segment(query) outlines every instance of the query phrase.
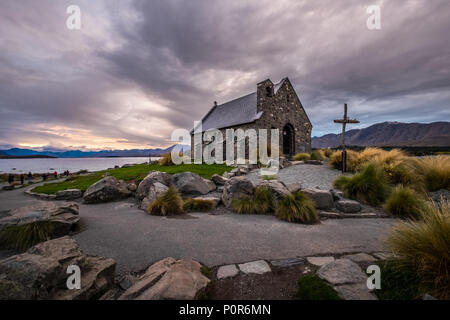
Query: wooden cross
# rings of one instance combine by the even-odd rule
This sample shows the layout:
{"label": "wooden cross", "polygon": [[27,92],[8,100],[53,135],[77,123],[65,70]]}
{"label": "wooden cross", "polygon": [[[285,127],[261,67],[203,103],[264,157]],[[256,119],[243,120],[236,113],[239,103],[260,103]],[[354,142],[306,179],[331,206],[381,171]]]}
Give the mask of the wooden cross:
{"label": "wooden cross", "polygon": [[334,123],[341,123],[342,125],[342,172],[344,173],[346,172],[347,164],[346,166],[347,155],[345,145],[345,134],[346,124],[349,123],[360,123],[358,120],[354,119],[353,120],[348,118],[347,115],[347,104],[344,104],[344,115],[343,119],[334,120]]}

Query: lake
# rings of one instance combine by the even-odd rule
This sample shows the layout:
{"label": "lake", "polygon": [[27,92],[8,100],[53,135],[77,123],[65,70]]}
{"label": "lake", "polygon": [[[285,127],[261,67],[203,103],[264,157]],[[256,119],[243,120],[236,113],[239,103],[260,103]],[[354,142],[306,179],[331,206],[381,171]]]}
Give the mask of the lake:
{"label": "lake", "polygon": [[[81,170],[96,171],[104,170],[110,168],[114,168],[116,165],[121,166],[125,164],[134,164],[147,163],[149,158],[147,157],[118,157],[116,158],[55,158],[33,159],[0,159],[0,173],[27,173],[30,171],[33,173],[41,173],[58,171],[56,172],[61,173],[68,169],[71,172],[76,172]],[[151,158],[151,160],[156,160],[160,158]]]}

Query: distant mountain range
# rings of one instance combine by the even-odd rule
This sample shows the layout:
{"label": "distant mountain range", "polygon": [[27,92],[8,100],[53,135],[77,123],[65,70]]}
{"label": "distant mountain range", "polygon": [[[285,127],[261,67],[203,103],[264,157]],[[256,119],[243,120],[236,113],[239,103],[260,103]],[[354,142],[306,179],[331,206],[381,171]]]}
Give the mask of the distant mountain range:
{"label": "distant mountain range", "polygon": [[[382,122],[363,129],[355,129],[346,131],[345,138],[346,145],[357,146],[415,146],[419,147],[428,146],[450,146],[450,122],[436,122],[427,124],[417,123]],[[341,145],[342,134],[328,134],[321,137],[312,137],[312,148],[318,148],[337,147]]]}
{"label": "distant mountain range", "polygon": [[121,150],[110,150],[92,151],[70,150],[63,151],[47,150],[38,151],[30,149],[13,148],[6,150],[0,150],[0,155],[3,157],[32,157],[45,156],[59,158],[76,158],[99,157],[158,157],[166,153],[171,152],[173,148],[177,147],[184,151],[189,150],[191,146],[183,145],[174,145],[166,149],[162,149],[158,148],[154,149],[143,149]]}

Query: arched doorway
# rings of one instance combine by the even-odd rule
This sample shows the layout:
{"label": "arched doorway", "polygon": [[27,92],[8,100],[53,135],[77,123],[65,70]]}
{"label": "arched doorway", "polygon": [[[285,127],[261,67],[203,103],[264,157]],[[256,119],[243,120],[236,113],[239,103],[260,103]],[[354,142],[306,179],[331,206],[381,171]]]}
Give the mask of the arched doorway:
{"label": "arched doorway", "polygon": [[294,144],[295,138],[295,133],[294,129],[292,125],[288,123],[284,127],[282,133],[282,137],[283,147],[282,151],[285,156],[290,158],[291,157],[295,154],[295,142]]}

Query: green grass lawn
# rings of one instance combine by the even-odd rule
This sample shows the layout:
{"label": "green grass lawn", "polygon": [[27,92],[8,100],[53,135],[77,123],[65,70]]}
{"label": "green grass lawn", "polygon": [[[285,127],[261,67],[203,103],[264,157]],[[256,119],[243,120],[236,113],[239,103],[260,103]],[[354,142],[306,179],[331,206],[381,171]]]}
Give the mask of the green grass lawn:
{"label": "green grass lawn", "polygon": [[213,174],[222,175],[225,171],[229,172],[232,168],[225,165],[214,164],[210,165],[203,164],[199,165],[193,164],[187,164],[167,166],[160,166],[157,164],[147,165],[149,164],[140,164],[138,165],[126,168],[119,168],[95,172],[88,175],[71,178],[63,182],[55,183],[50,183],[34,188],[32,192],[48,194],[55,194],[57,191],[69,189],[79,189],[84,192],[93,184],[102,178],[103,174],[107,173],[112,176],[120,180],[141,182],[151,170],[155,170],[174,174],[182,172],[192,172],[198,174],[204,178],[210,179]]}

